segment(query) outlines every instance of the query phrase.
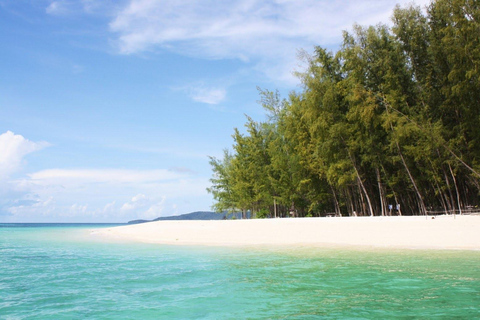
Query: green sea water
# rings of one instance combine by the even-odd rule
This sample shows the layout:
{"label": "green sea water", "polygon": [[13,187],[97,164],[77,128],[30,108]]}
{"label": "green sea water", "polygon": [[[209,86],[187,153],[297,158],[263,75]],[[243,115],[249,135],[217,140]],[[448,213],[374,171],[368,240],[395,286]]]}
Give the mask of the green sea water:
{"label": "green sea water", "polygon": [[444,251],[341,249],[278,249],[188,247],[110,242],[96,238],[89,231],[102,226],[82,225],[0,225],[0,319],[480,319],[480,251]]}

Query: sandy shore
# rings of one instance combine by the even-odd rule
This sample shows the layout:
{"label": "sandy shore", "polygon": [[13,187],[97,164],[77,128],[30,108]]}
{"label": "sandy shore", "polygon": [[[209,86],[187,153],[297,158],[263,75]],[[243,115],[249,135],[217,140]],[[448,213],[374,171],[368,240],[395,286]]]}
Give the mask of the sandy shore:
{"label": "sandy shore", "polygon": [[112,239],[150,243],[188,245],[233,246],[255,246],[259,245],[276,246],[357,246],[392,248],[480,250],[480,216],[460,216],[439,216],[434,218],[422,216],[410,217],[357,217],[323,218],[269,219],[247,220],[191,221],[161,221],[103,229],[92,232],[100,236]]}

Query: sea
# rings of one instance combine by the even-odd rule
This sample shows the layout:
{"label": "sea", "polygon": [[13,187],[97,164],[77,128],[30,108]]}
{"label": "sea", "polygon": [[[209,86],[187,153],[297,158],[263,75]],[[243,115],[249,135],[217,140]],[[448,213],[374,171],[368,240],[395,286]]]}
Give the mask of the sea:
{"label": "sea", "polygon": [[480,251],[394,250],[363,248],[297,248],[249,247],[239,248],[192,246],[176,246],[115,241],[100,238],[92,231],[112,225],[87,224],[0,224],[0,319],[480,319]]}

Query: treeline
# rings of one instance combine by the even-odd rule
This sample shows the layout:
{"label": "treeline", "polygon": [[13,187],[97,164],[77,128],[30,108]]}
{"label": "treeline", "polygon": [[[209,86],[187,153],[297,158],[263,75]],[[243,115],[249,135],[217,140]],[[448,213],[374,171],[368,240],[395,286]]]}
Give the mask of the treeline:
{"label": "treeline", "polygon": [[257,217],[289,216],[357,215],[387,215],[391,214],[420,215],[431,213],[460,213],[479,205],[480,173],[480,2],[475,0],[439,0],[431,3],[425,13],[418,7],[395,8],[393,15],[393,26],[380,25],[365,27],[354,25],[352,33],[344,32],[341,49],[336,54],[317,46],[313,56],[305,56],[309,70],[298,75],[304,84],[301,92],[291,93],[287,99],[280,99],[278,92],[260,91],[261,103],[268,113],[268,121],[257,122],[247,116],[246,135],[235,129],[233,151],[226,150],[222,159],[211,158],[213,173],[211,192],[215,200],[214,209],[248,212]]}

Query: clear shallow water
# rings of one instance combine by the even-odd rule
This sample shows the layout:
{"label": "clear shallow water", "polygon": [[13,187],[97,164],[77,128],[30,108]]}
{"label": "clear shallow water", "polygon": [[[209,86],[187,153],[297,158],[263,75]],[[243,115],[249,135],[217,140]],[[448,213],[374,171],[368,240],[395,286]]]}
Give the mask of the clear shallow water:
{"label": "clear shallow water", "polygon": [[436,319],[480,319],[480,252],[444,251],[408,251],[317,249],[273,250],[165,246],[159,245],[118,243],[101,241],[88,234],[93,225],[76,226],[60,225],[16,226],[0,224],[0,319],[347,319],[423,318]]}

